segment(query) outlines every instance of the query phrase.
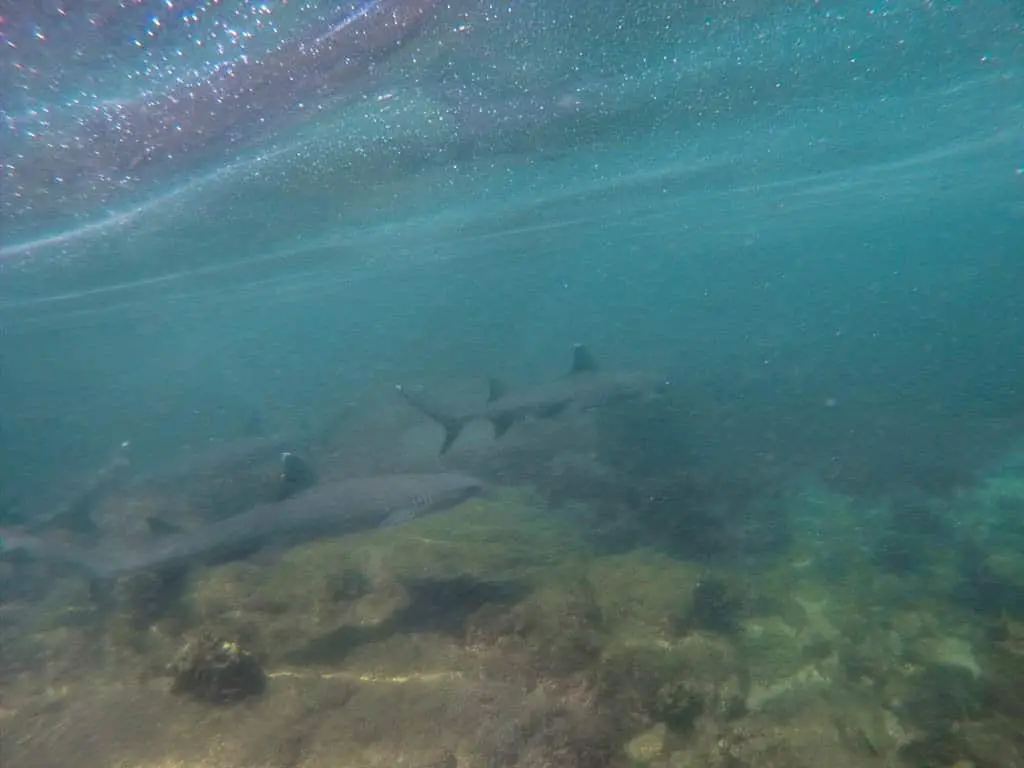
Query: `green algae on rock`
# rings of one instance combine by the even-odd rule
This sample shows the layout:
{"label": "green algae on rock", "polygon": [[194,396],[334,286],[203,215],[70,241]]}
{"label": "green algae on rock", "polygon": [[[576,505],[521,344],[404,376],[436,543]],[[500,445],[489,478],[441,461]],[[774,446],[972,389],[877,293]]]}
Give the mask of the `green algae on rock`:
{"label": "green algae on rock", "polygon": [[234,702],[262,693],[266,686],[266,675],[257,660],[236,642],[224,640],[205,631],[183,647],[168,667],[168,672],[172,677],[171,692],[185,695],[203,702],[220,704]]}
{"label": "green algae on rock", "polygon": [[601,698],[636,730],[660,721],[677,730],[687,730],[699,716],[725,722],[742,714],[749,684],[745,668],[733,648],[719,637],[701,634],[692,634],[676,642],[616,643],[606,648],[597,673],[597,689]]}
{"label": "green algae on rock", "polygon": [[603,618],[595,597],[593,587],[584,577],[577,575],[574,581],[571,576],[565,581],[540,588],[508,610],[491,605],[473,617],[467,629],[466,640],[471,647],[491,647],[500,651],[521,652],[527,659],[526,664],[533,673],[542,678],[563,677],[591,667],[600,655],[603,629]]}

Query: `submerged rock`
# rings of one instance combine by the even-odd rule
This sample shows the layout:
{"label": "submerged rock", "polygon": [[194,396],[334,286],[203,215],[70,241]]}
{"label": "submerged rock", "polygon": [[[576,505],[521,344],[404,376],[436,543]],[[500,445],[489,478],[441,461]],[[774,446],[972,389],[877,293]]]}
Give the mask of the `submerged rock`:
{"label": "submerged rock", "polygon": [[187,643],[169,666],[168,671],[173,677],[171,692],[210,703],[229,703],[262,693],[266,685],[266,676],[261,666],[252,655],[237,643],[218,638],[209,633],[204,633],[196,639]]}
{"label": "submerged rock", "polygon": [[442,750],[442,752],[435,758],[423,764],[417,768],[458,768],[458,760],[455,754],[448,750]]}
{"label": "submerged rock", "polygon": [[554,766],[561,768],[613,768],[622,764],[617,722],[589,708],[575,706],[554,700],[538,691],[531,695],[496,727],[489,725],[480,733],[478,752],[488,768],[547,768]]}
{"label": "submerged rock", "polygon": [[746,591],[744,585],[737,580],[711,575],[704,575],[697,582],[693,591],[692,607],[689,620],[695,629],[730,634],[738,631],[742,614],[746,600]]}
{"label": "submerged rock", "polygon": [[604,701],[635,727],[649,727],[651,723],[661,722],[677,732],[688,731],[699,717],[719,722],[729,721],[743,713],[749,685],[747,674],[733,648],[722,640],[711,635],[693,634],[674,644],[628,645],[609,649],[604,655],[598,676],[598,692]]}
{"label": "submerged rock", "polygon": [[685,731],[692,727],[697,717],[704,711],[704,697],[699,685],[691,680],[681,679],[664,683],[656,692],[651,707],[651,714],[658,720],[677,731]]}
{"label": "submerged rock", "polygon": [[702,761],[689,764],[719,768],[845,768],[888,768],[894,765],[892,754],[882,751],[858,729],[843,721],[843,711],[833,709],[826,700],[808,697],[800,707],[780,717],[775,713],[764,713],[742,720],[707,746],[707,754],[701,755]]}
{"label": "submerged rock", "polygon": [[740,644],[745,660],[749,663],[753,676],[765,684],[771,683],[794,675],[808,663],[804,648],[804,639],[797,630],[776,616],[766,616],[749,618],[743,624]]}
{"label": "submerged rock", "polygon": [[972,765],[976,768],[1024,768],[1024,746],[1019,722],[1000,719],[995,719],[987,721],[964,724],[957,734],[962,743],[962,750],[968,759],[960,761],[963,764]]}
{"label": "submerged rock", "polygon": [[466,640],[469,646],[494,648],[514,654],[517,650],[528,659],[528,666],[540,677],[560,677],[580,671],[593,665],[600,655],[603,620],[601,611],[595,599],[593,586],[582,577],[562,586],[543,587],[509,609],[491,603],[472,617],[466,629]]}
{"label": "submerged rock", "polygon": [[141,571],[124,575],[116,581],[113,596],[116,602],[118,617],[128,629],[138,631],[143,630],[164,617],[174,609],[184,593],[187,581],[187,575],[185,569],[171,569],[164,572],[156,571]]}
{"label": "submerged rock", "polygon": [[624,748],[625,754],[634,764],[648,764],[658,759],[663,755],[668,734],[665,724],[661,723],[641,733],[629,741]]}
{"label": "submerged rock", "polygon": [[962,666],[943,663],[935,663],[922,666],[915,666],[907,676],[890,686],[893,708],[903,721],[923,732],[933,734],[944,733],[959,723],[971,720],[982,714],[987,696],[985,681]]}

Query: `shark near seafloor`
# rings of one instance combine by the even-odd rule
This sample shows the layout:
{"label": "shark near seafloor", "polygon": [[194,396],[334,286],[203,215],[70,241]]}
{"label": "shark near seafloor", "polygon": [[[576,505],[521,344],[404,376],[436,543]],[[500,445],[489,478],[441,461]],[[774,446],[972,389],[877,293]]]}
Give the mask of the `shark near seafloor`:
{"label": "shark near seafloor", "polygon": [[258,504],[248,511],[196,529],[166,534],[140,547],[105,547],[86,548],[48,541],[36,536],[15,531],[0,531],[0,554],[18,552],[35,559],[66,564],[82,571],[90,578],[104,579],[139,570],[154,570],[220,561],[238,551],[261,545],[294,545],[322,536],[338,536],[404,522],[450,508],[485,491],[485,484],[473,476],[458,473],[388,475],[359,478],[319,485],[279,502]]}
{"label": "shark near seafloor", "polygon": [[551,382],[520,391],[508,392],[505,386],[495,378],[488,379],[489,393],[486,403],[480,408],[458,414],[447,413],[399,385],[395,388],[413,407],[440,425],[445,431],[440,453],[444,454],[450,449],[466,425],[475,420],[488,420],[493,426],[495,437],[500,438],[517,422],[533,419],[553,418],[570,409],[588,410],[618,402],[649,399],[662,395],[669,383],[664,377],[645,372],[606,372],[601,370],[585,346],[577,343],[573,348],[572,364],[568,375]]}

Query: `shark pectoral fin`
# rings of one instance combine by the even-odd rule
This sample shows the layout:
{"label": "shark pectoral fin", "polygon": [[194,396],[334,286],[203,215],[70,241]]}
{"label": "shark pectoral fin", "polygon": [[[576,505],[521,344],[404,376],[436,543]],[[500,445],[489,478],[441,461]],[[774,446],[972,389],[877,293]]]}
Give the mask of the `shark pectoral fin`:
{"label": "shark pectoral fin", "polygon": [[176,535],[182,533],[183,529],[179,526],[164,520],[159,517],[154,515],[146,518],[145,522],[149,530],[153,535],[162,536]]}
{"label": "shark pectoral fin", "polygon": [[461,433],[464,424],[457,422],[450,423],[452,424],[444,423],[442,425],[445,431],[445,435],[440,452],[441,455],[447,453]]}
{"label": "shark pectoral fin", "polygon": [[48,522],[54,527],[61,528],[80,535],[88,536],[97,534],[99,529],[91,515],[91,499],[83,499],[69,505],[54,515]]}
{"label": "shark pectoral fin", "polygon": [[502,437],[511,427],[515,423],[516,418],[512,416],[503,416],[495,416],[490,420],[492,424],[495,438],[497,439]]}
{"label": "shark pectoral fin", "polygon": [[407,524],[416,518],[416,510],[412,508],[403,508],[395,511],[389,514],[379,525],[380,528],[387,528]]}
{"label": "shark pectoral fin", "polygon": [[507,394],[507,388],[502,381],[494,377],[488,377],[488,394],[487,403],[489,404],[501,399]]}
{"label": "shark pectoral fin", "polygon": [[598,368],[596,361],[586,347],[582,344],[576,344],[573,348],[573,355],[570,375],[595,372]]}

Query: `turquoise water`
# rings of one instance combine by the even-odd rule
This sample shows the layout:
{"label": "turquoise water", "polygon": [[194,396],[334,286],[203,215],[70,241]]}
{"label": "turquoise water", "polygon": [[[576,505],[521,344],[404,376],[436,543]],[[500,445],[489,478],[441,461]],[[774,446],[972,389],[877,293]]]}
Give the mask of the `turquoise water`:
{"label": "turquoise water", "polygon": [[[3,239],[4,401],[22,404],[5,414],[6,449],[23,469],[56,455],[84,455],[141,422],[149,427],[157,400],[163,423],[201,428],[240,401],[352,397],[397,375],[519,369],[540,372],[561,359],[569,342],[584,339],[611,359],[675,369],[687,384],[735,390],[734,403],[765,398],[806,413],[829,442],[850,439],[847,417],[859,422],[858,400],[879,401],[925,432],[929,421],[960,426],[973,410],[1013,415],[1020,408],[1016,286],[1020,277],[1022,99],[1020,14],[1013,2],[923,4],[696,4],[452,6],[387,60],[316,114],[160,172],[100,204],[81,191],[51,208],[54,189],[26,188],[23,207],[6,183]],[[78,16],[43,14],[44,42],[25,33],[27,9],[5,23],[18,46],[4,52],[10,116],[45,107],[56,118],[72,95],[135,94],[154,69],[182,77],[233,52],[190,54],[179,68],[176,53],[190,41],[255,14],[246,4],[206,9],[196,29],[171,14],[162,33],[139,48],[132,44],[153,14],[109,8],[100,39],[77,30]],[[269,6],[273,26],[250,30],[256,50],[315,27],[324,9]],[[67,70],[57,40],[59,32],[84,44]],[[15,130],[4,139],[4,155],[12,158],[29,139]],[[832,431],[819,418],[825,400],[835,401]]]}
{"label": "turquoise water", "polygon": [[[444,4],[391,0],[389,11],[423,5],[423,19],[371,50],[375,26],[336,52],[324,76],[284,77],[282,66],[304,67],[317,40],[373,21],[380,3],[99,2],[87,5],[9,2],[0,6],[4,164],[0,237],[0,502],[5,520],[21,522],[67,498],[129,439],[146,476],[210,443],[260,431],[310,434],[343,413],[357,423],[332,434],[338,465],[353,473],[431,466],[439,437],[392,395],[397,382],[469,403],[488,374],[522,388],[563,374],[573,343],[585,343],[608,369],[663,371],[673,384],[668,406],[615,415],[591,433],[515,443],[528,456],[591,455],[629,475],[630,498],[660,499],[681,472],[704,478],[696,493],[708,506],[772,491],[729,527],[732,546],[694,530],[719,525],[718,511],[680,529],[658,505],[626,503],[620,544],[625,549],[677,535],[669,551],[686,561],[744,560],[790,546],[766,532],[792,493],[803,499],[786,519],[802,556],[821,547],[820,578],[846,580],[861,558],[897,575],[923,551],[943,550],[966,527],[978,533],[962,562],[960,603],[999,592],[985,616],[1020,610],[1024,583],[977,576],[994,539],[1018,549],[1020,495],[1003,490],[992,506],[950,500],[1020,476],[1014,456],[1024,429],[1024,12],[1014,0],[852,2],[453,2]],[[529,462],[509,449],[471,467],[511,484],[544,485]],[[226,89],[253,72],[263,91],[238,90],[183,117],[179,105],[214,81]],[[907,765],[998,764],[955,749]],[[592,504],[601,484],[576,478],[566,494]],[[904,515],[877,511],[894,499]]]}

